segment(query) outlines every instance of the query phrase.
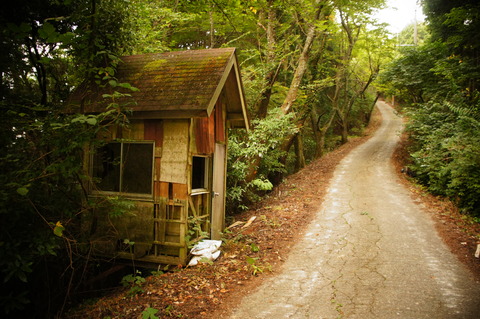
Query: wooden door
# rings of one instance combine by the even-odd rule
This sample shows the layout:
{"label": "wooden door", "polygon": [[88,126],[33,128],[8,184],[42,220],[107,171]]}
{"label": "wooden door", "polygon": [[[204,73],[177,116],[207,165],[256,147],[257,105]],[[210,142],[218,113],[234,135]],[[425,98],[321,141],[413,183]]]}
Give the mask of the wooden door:
{"label": "wooden door", "polygon": [[226,173],[226,145],[217,143],[215,145],[215,152],[213,158],[213,172],[212,195],[212,204],[211,227],[211,238],[217,240],[221,239],[221,232],[223,232],[225,225],[225,195]]}

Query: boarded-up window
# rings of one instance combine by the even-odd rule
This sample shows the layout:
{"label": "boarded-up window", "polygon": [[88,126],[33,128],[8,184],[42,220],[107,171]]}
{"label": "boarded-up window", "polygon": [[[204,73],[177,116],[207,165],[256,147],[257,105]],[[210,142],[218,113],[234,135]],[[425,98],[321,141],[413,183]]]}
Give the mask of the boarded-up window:
{"label": "boarded-up window", "polygon": [[150,142],[132,143],[134,142],[116,142],[109,143],[98,149],[95,154],[92,163],[92,176],[98,180],[97,186],[100,191],[117,192],[137,194],[152,194],[152,176],[153,164],[154,144]]}
{"label": "boarded-up window", "polygon": [[192,181],[191,179],[192,190],[204,190],[208,189],[208,158],[200,156],[193,156],[192,165]]}

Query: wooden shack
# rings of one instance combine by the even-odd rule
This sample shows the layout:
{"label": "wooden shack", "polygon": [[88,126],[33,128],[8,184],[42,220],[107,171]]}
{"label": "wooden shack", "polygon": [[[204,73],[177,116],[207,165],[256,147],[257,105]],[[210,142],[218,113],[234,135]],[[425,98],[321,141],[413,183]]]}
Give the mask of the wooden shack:
{"label": "wooden shack", "polygon": [[[183,264],[187,262],[189,244],[200,236],[206,235],[212,239],[219,239],[224,228],[227,142],[227,129],[232,128],[248,128],[249,124],[238,62],[234,48],[217,49],[195,50],[130,56],[122,58],[116,76],[119,82],[128,83],[137,88],[139,92],[129,92],[134,103],[127,107],[131,108],[130,125],[111,129],[100,136],[107,143],[99,149],[89,151],[85,157],[85,165],[93,181],[89,183],[90,198],[100,203],[107,197],[124,198],[134,205],[118,216],[101,205],[92,211],[84,221],[85,232],[90,234],[90,238],[95,254],[158,263]],[[71,100],[70,105],[86,114],[105,111],[105,105],[101,98],[102,91],[79,89]]]}

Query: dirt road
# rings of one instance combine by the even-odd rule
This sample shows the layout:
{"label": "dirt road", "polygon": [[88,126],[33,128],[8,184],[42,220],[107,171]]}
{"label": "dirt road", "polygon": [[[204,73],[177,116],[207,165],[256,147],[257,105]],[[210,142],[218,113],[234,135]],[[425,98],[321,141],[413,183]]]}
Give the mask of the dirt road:
{"label": "dirt road", "polygon": [[437,318],[480,318],[480,283],[475,281],[469,272],[448,249],[437,234],[430,218],[410,196],[407,189],[398,181],[389,159],[398,140],[403,124],[391,108],[382,101],[378,105],[383,117],[382,126],[370,140],[350,153],[337,167],[324,203],[302,239],[294,247],[280,274],[273,276],[249,296],[245,297],[231,318]]}

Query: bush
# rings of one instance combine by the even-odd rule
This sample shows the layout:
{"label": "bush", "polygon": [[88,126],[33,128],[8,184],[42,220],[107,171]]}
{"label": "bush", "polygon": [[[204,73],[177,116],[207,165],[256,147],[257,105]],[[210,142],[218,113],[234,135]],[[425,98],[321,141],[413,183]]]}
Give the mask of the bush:
{"label": "bush", "polygon": [[[228,212],[237,212],[246,209],[248,204],[254,202],[258,199],[258,195],[273,188],[272,184],[268,179],[271,173],[280,172],[285,172],[284,165],[278,160],[285,154],[280,147],[285,138],[295,133],[298,129],[293,123],[294,114],[283,115],[280,109],[274,109],[265,119],[252,121],[253,130],[249,134],[240,130],[232,131],[229,135],[229,147],[227,169],[228,173],[227,180],[227,200],[226,204]],[[246,180],[251,170],[256,170],[256,178],[250,181]]]}
{"label": "bush", "polygon": [[[434,194],[446,196],[452,199],[466,212],[480,217],[480,121],[470,112],[461,112],[468,108],[455,107],[454,111],[448,102],[440,103],[431,103],[419,105],[415,108],[411,108],[409,113],[411,121],[407,128],[413,140],[413,147],[411,151],[413,162],[410,168],[414,171],[419,181],[429,189]],[[455,105],[462,105],[459,99]]]}

